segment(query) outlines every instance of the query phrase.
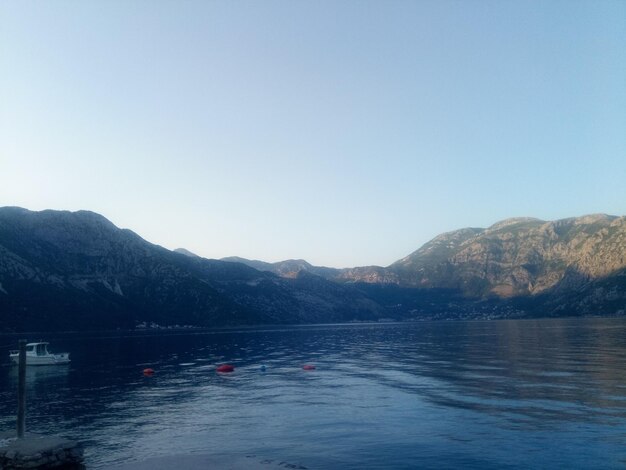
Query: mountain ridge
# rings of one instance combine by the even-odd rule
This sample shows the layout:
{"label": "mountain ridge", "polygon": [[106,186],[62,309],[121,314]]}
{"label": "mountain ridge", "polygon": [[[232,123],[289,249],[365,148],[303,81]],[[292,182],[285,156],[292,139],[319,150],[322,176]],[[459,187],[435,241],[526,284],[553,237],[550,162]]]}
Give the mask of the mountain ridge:
{"label": "mountain ridge", "polygon": [[382,319],[496,318],[604,314],[623,314],[626,303],[626,217],[595,214],[553,221],[530,218],[509,218],[485,228],[465,228],[438,235],[412,253],[386,267],[370,266],[340,269],[314,266],[300,258],[273,263],[234,257],[217,260],[203,259],[184,249],[168,250],[145,240],[131,230],[119,228],[99,214],[88,211],[34,211],[13,207],[0,208],[0,330],[25,331],[38,324],[43,329],[131,328],[140,323],[212,326],[270,323],[308,323]]}
{"label": "mountain ridge", "polygon": [[84,212],[29,211],[0,208],[0,330],[12,329],[18,331],[49,329],[133,328],[137,323],[154,323],[165,325],[217,326],[243,324],[321,321],[344,321],[356,318],[374,318],[380,314],[380,307],[355,289],[337,285],[321,278],[323,285],[300,279],[284,279],[269,273],[260,272],[243,264],[204,259],[174,252],[148,242],[130,230],[118,228],[103,217]]}
{"label": "mountain ridge", "polygon": [[[626,267],[626,218],[601,214],[592,214],[583,216],[549,221],[527,217],[505,219],[486,228],[464,228],[440,234],[412,253],[386,267],[368,266],[341,269],[327,268],[325,272],[315,271],[316,267],[304,262],[300,268],[336,281],[393,284],[405,287],[428,288],[456,288],[464,290],[467,295],[483,297],[491,296],[508,297],[515,295],[532,295],[556,286],[559,281],[575,272],[590,279],[599,279]],[[281,275],[283,262],[267,263],[256,261],[257,268]],[[249,262],[238,257],[239,262]]]}

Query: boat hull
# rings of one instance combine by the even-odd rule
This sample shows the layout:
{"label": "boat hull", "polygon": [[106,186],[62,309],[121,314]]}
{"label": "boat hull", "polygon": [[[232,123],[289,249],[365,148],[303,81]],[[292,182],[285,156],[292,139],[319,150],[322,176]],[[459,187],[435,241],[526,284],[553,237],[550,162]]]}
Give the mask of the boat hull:
{"label": "boat hull", "polygon": [[[45,356],[26,356],[26,366],[52,365],[61,365],[70,363],[69,354],[65,353],[61,354],[52,354]],[[19,355],[10,354],[11,361],[15,364],[19,364]]]}

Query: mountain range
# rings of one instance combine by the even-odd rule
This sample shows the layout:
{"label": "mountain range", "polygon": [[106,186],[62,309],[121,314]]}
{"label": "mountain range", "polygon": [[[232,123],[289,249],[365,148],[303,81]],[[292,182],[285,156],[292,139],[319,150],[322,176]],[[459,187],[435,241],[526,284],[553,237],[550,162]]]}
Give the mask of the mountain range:
{"label": "mountain range", "polygon": [[130,230],[118,228],[101,215],[87,211],[31,211],[13,206],[0,209],[0,331],[35,331],[134,328],[138,325],[180,325],[205,327],[278,323],[316,323],[393,319],[400,320],[600,315],[623,315],[626,307],[626,217],[595,215],[551,221],[527,218],[508,219],[486,228],[467,228],[439,235],[416,251],[387,267],[371,266],[340,269],[314,266],[301,259],[272,263],[235,257],[209,261],[182,248],[172,251],[148,242]]}

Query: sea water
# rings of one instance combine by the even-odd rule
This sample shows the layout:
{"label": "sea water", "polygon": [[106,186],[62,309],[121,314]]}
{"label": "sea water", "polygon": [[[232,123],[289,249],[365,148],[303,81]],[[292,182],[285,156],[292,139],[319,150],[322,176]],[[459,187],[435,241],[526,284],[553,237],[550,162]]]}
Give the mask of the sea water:
{"label": "sea water", "polygon": [[[27,430],[66,436],[84,443],[86,467],[96,469],[161,456],[200,454],[241,456],[250,455],[282,460],[311,469],[516,468],[624,468],[626,464],[626,319],[579,319],[331,325],[207,331],[47,335],[51,351],[71,352],[71,365],[27,368]],[[15,428],[17,368],[8,365],[8,350],[16,345],[16,337],[0,336],[2,363],[0,370],[0,431]],[[234,373],[216,374],[217,364],[234,364]],[[147,367],[156,371],[149,377],[141,372]],[[315,365],[315,370],[302,370],[305,364]]]}

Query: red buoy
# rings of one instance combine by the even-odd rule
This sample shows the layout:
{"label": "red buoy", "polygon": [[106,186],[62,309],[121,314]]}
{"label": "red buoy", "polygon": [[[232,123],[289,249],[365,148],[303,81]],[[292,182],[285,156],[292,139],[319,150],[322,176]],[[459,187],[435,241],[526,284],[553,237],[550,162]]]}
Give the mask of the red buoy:
{"label": "red buoy", "polygon": [[151,368],[147,368],[143,370],[143,374],[146,376],[150,376],[154,374],[154,370]]}
{"label": "red buoy", "polygon": [[218,366],[216,370],[221,373],[229,373],[234,371],[234,366],[233,366],[229,364],[224,364],[219,366]]}
{"label": "red buoy", "polygon": [[311,365],[307,364],[302,367],[303,370],[307,370],[307,371],[311,370],[315,370],[317,368],[313,365]]}

